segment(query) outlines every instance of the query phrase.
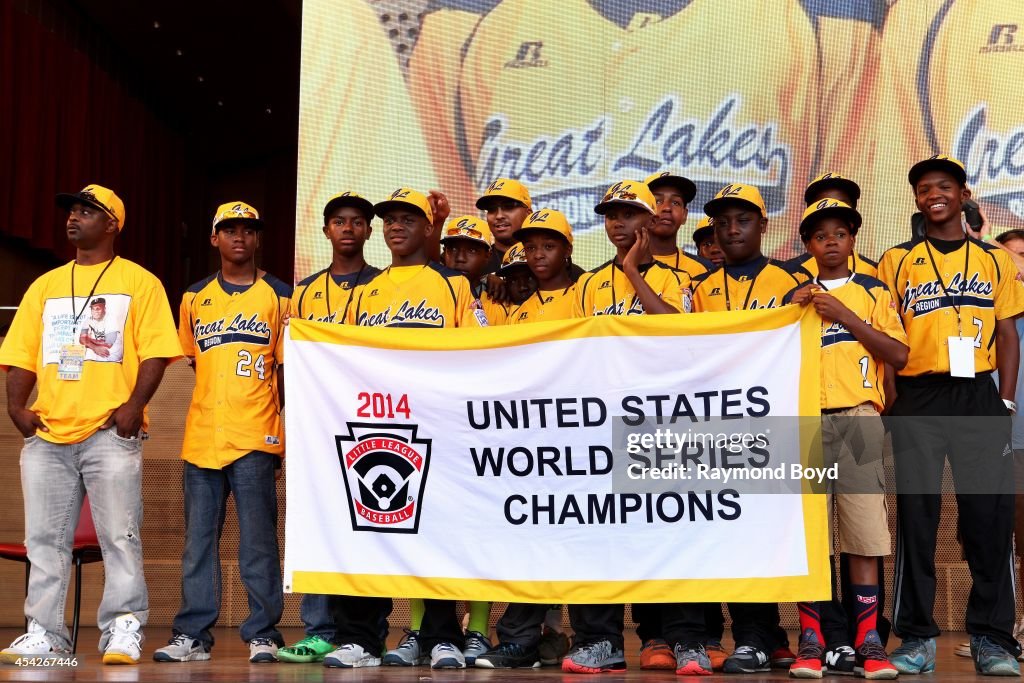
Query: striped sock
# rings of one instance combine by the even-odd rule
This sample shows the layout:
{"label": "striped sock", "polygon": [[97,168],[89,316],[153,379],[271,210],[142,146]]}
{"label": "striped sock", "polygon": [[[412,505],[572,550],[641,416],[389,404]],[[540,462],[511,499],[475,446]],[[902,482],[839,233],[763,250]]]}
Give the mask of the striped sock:
{"label": "striped sock", "polygon": [[877,626],[877,606],[879,590],[878,585],[853,585],[855,617],[857,626],[855,640],[855,647],[859,647],[863,643],[868,632],[876,630]]}
{"label": "striped sock", "polygon": [[819,643],[824,647],[825,641],[821,628],[819,602],[798,602],[799,621],[802,635],[809,629],[813,631]]}

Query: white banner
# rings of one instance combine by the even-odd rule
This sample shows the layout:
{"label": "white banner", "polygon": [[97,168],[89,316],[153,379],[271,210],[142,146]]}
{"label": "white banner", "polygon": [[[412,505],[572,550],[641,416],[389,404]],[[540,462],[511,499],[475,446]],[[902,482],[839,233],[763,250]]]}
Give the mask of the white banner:
{"label": "white banner", "polygon": [[821,599],[829,596],[824,495],[809,495],[801,479],[813,438],[793,415],[817,415],[819,334],[816,320],[803,319],[798,306],[775,311],[626,318],[611,317],[476,330],[372,329],[292,320],[286,349],[288,454],[285,589],[301,592],[561,603]]}

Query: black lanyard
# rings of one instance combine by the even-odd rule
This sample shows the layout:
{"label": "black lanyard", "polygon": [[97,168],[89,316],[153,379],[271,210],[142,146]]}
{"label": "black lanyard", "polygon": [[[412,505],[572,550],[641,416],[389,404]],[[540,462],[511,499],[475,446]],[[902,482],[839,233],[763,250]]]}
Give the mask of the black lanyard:
{"label": "black lanyard", "polygon": [[74,325],[77,326],[78,322],[82,315],[90,300],[93,296],[102,278],[118,256],[114,255],[100,273],[86,298],[81,309],[75,314],[75,295],[74,274],[76,262],[72,262],[71,275],[71,286],[72,312],[74,316]]}
{"label": "black lanyard", "polygon": [[[327,315],[329,319],[332,312],[329,296],[330,282],[332,278],[329,266],[325,273],[324,292]],[[365,261],[358,271],[356,277],[349,290],[349,294],[345,309],[344,315],[347,316],[347,312],[351,304],[354,292],[359,283],[362,273],[366,266]],[[301,310],[300,315],[301,318]]]}
{"label": "black lanyard", "polygon": [[[618,301],[615,290],[615,285],[616,265],[613,259],[611,266],[611,290],[612,306],[613,311],[617,305]],[[635,291],[629,306],[629,308],[632,308],[632,304],[637,298]],[[642,278],[646,281],[646,275],[650,268],[649,268],[641,273]],[[624,302],[623,314],[626,314],[627,310]],[[612,314],[618,314],[617,312]]]}
{"label": "black lanyard", "polygon": [[[723,284],[726,306],[727,311],[732,311],[729,291],[727,265],[723,264],[722,268],[723,274]],[[743,303],[743,308],[740,310],[747,310],[752,293],[757,279],[766,266],[763,266],[752,279]]]}
{"label": "black lanyard", "polygon": [[[958,326],[958,337],[962,335],[961,310],[963,302],[969,265],[969,255],[970,239],[965,239],[965,262],[962,276],[960,294],[960,304],[958,305],[953,297],[952,305],[957,316]],[[940,273],[935,260],[932,254],[927,236],[925,236],[925,244],[927,253],[937,280],[942,287],[945,294],[950,295],[950,289],[945,283]]]}

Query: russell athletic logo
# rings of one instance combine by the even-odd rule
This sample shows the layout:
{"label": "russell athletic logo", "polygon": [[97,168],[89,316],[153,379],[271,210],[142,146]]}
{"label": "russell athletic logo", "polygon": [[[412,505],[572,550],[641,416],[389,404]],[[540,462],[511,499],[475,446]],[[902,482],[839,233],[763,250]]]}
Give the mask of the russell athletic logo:
{"label": "russell athletic logo", "polygon": [[526,41],[521,43],[514,58],[505,63],[504,68],[516,68],[547,67],[549,64],[548,60],[542,57],[541,51],[544,45],[543,41]]}
{"label": "russell athletic logo", "polygon": [[347,495],[353,530],[389,533],[417,533],[430,458],[431,439],[417,439],[418,425],[407,424],[347,423],[348,435],[336,435],[336,444]]}

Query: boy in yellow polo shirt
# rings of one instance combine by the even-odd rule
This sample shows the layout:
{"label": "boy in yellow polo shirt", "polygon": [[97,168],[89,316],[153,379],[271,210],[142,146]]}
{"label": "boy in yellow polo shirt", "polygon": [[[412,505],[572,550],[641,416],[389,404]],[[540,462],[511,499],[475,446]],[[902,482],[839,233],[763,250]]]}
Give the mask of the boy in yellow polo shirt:
{"label": "boy in yellow polo shirt", "polygon": [[182,603],[173,623],[170,643],[153,654],[157,662],[207,661],[214,641],[212,630],[220,614],[220,564],[218,548],[228,494],[234,497],[240,533],[239,570],[249,596],[250,614],[240,626],[240,637],[249,644],[250,662],[274,662],[283,639],[276,626],[284,609],[277,537],[277,501],[275,475],[283,452],[283,320],[290,307],[291,287],[257,267],[255,256],[263,223],[255,209],[241,201],[221,204],[214,217],[210,243],[219,252],[221,266],[218,272],[189,287],[181,302],[179,328],[180,345],[196,372],[196,384],[186,421],[183,447],[186,538],[182,561]]}

